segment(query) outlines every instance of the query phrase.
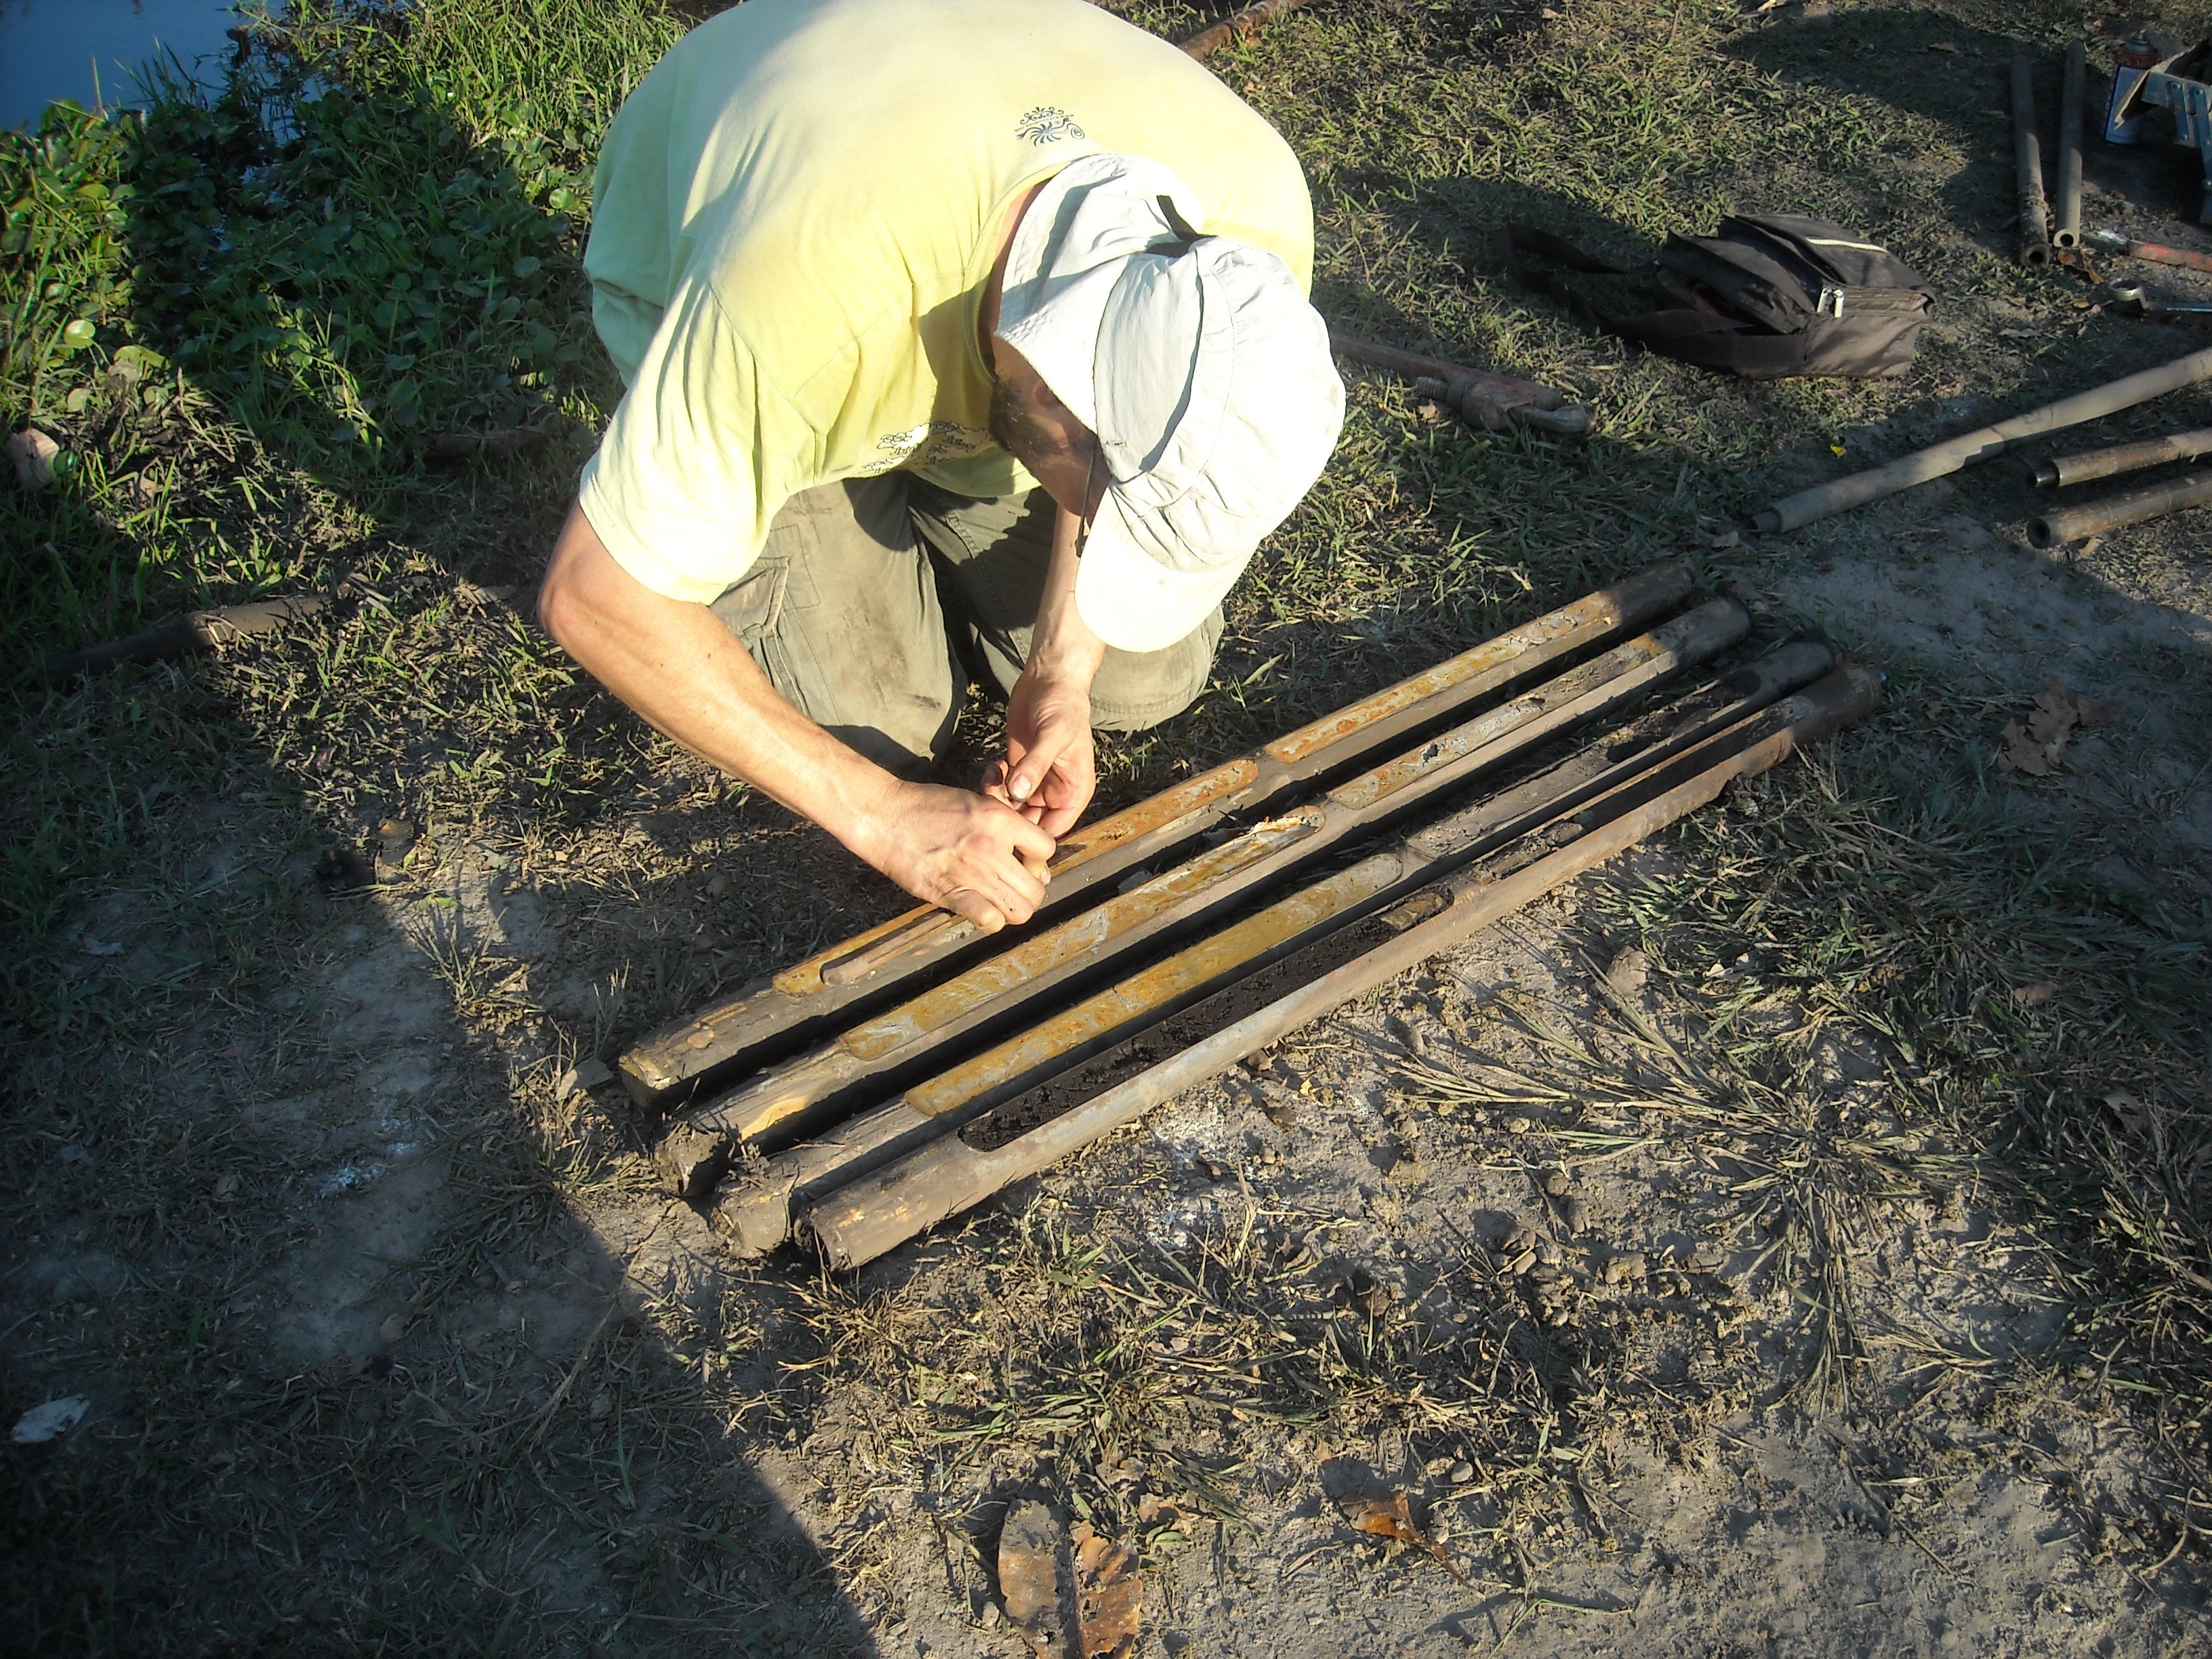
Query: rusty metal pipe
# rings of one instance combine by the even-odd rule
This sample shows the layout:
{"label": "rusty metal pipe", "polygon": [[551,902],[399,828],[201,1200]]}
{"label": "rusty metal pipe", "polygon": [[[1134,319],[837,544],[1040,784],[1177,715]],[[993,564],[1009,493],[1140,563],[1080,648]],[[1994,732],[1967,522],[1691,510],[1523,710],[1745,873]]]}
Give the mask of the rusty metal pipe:
{"label": "rusty metal pipe", "polygon": [[[1041,922],[1067,915],[1092,894],[1143,865],[1188,843],[1231,812],[1257,812],[1354,768],[1389,745],[1447,723],[1474,702],[1562,659],[1662,617],[1687,597],[1692,582],[1686,566],[1668,563],[1592,593],[1334,712],[1253,751],[1064,836],[1053,861],[1054,878]],[[623,1084],[641,1104],[665,1109],[714,1085],[818,1040],[842,1020],[861,1018],[1023,936],[1019,930],[988,939],[952,913],[922,906],[836,945],[641,1040],[619,1060]]]}
{"label": "rusty metal pipe", "polygon": [[2011,106],[2014,142],[2017,224],[2016,258],[2020,264],[2034,269],[2047,266],[2051,257],[2039,138],[2035,123],[2033,58],[2026,54],[2016,55],[2011,64]]}
{"label": "rusty metal pipe", "polygon": [[301,594],[191,612],[134,635],[48,659],[41,666],[41,677],[47,684],[60,684],[82,674],[98,673],[128,664],[145,664],[183,657],[241,638],[269,633],[288,623],[313,617],[328,607],[329,597],[319,594]]}
{"label": "rusty metal pipe", "polygon": [[2051,239],[2054,246],[2063,251],[2079,247],[2082,169],[2083,117],[2086,46],[2078,40],[2069,45],[2065,54],[2059,118],[2056,223]]}
{"label": "rusty metal pipe", "polygon": [[1927,447],[1896,460],[1789,496],[1757,514],[1756,528],[1769,532],[1793,530],[1836,513],[1881,499],[1998,454],[2024,441],[2091,421],[2212,378],[2212,348],[2208,348]]}
{"label": "rusty metal pipe", "polygon": [[2046,549],[2169,514],[2212,501],[2212,472],[2198,472],[2068,510],[2045,514],[2029,521],[2030,542],[2039,549]]}
{"label": "rusty metal pipe", "polygon": [[[811,1204],[802,1225],[831,1267],[843,1271],[857,1267],[1029,1175],[1035,1174],[1334,1008],[1471,936],[1715,799],[1729,782],[1766,770],[1800,747],[1869,711],[1879,699],[1879,678],[1868,669],[1840,669],[1797,700],[1807,709],[1802,717],[1612,819],[1590,823],[1565,847],[1494,879],[1480,866],[1422,892],[1433,913],[1386,943],[1003,1144],[978,1147],[974,1132],[941,1137]],[[1423,907],[1410,902],[1401,909],[1417,915]]]}
{"label": "rusty metal pipe", "polygon": [[[1407,883],[1426,881],[1652,771],[1827,672],[1834,659],[1825,643],[1808,641],[1792,643],[1635,721],[1567,761],[1408,836],[1397,849]],[[710,1213],[714,1224],[744,1254],[763,1254],[782,1243],[788,1235],[792,1207],[833,1188],[987,1109],[994,1095],[1020,1084],[1000,1066],[968,1077],[973,1085],[893,1102],[776,1157],[756,1163],[716,1191]]]}
{"label": "rusty metal pipe", "polygon": [[1471,423],[1494,429],[1516,422],[1571,435],[1588,432],[1595,416],[1587,405],[1567,404],[1565,393],[1553,386],[1460,365],[1353,337],[1331,327],[1331,348],[1340,356],[1415,382],[1431,381],[1443,387],[1442,398]]}
{"label": "rusty metal pipe", "polygon": [[2136,443],[2069,455],[2039,464],[2033,471],[2032,482],[2045,487],[2063,487],[2144,469],[2173,460],[2188,459],[2212,451],[2212,428],[2201,428]]}
{"label": "rusty metal pipe", "polygon": [[1579,722],[1608,712],[1662,679],[1727,649],[1748,629],[1748,615],[1732,600],[1716,600],[1557,677],[1331,790],[1322,800],[1254,827],[1180,867],[1039,933],[897,1007],[852,1027],[834,1041],[685,1113],[662,1138],[655,1156],[679,1194],[701,1197],[738,1149],[769,1150],[890,1093],[951,1045],[979,1043],[1042,996],[1097,976],[1135,950],[1189,932],[1262,884],[1276,883],[1351,839],[1371,832]]}
{"label": "rusty metal pipe", "polygon": [[1306,3],[1306,0],[1258,0],[1178,44],[1190,57],[1202,61],[1225,45],[1250,39],[1266,23]]}
{"label": "rusty metal pipe", "polygon": [[2103,252],[2116,253],[2150,262],[2212,272],[2212,254],[2195,252],[2136,240],[2114,228],[2083,232],[2081,241]]}

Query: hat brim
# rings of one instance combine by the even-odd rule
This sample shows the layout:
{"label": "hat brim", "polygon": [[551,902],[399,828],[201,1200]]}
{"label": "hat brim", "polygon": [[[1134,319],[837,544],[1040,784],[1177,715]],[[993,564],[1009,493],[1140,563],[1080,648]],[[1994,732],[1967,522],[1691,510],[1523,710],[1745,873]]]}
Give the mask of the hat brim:
{"label": "hat brim", "polygon": [[1198,630],[1227,594],[1249,563],[1253,547],[1190,572],[1169,568],[1139,544],[1123,520],[1124,506],[1109,493],[1094,520],[1078,570],[1074,598],[1079,616],[1109,647],[1140,654],[1164,649]]}

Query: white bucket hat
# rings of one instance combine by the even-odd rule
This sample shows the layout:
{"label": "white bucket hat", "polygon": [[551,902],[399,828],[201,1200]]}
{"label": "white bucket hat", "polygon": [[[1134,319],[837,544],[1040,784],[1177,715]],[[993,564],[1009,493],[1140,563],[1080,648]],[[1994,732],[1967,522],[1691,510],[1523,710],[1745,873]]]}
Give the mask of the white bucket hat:
{"label": "white bucket hat", "polygon": [[1327,327],[1280,258],[1238,241],[1194,233],[1203,215],[1193,189],[1168,168],[1140,158],[1104,153],[1079,160],[1050,179],[1023,215],[1010,246],[997,331],[1094,434],[1109,485],[1087,536],[1075,591],[1079,615],[1109,645],[1134,653],[1162,649],[1196,630],[1244,570],[1260,540],[1277,526],[1318,478],[1341,429],[1345,393],[1331,358]]}

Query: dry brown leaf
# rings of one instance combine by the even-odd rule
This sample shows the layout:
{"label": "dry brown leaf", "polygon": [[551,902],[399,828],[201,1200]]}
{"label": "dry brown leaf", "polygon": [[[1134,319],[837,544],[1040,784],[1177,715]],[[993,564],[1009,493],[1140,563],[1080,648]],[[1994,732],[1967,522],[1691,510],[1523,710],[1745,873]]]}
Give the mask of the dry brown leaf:
{"label": "dry brown leaf", "polygon": [[1161,1522],[1180,1526],[1187,1518],[1186,1512],[1176,1500],[1162,1498],[1146,1492],[1137,1501],[1136,1514],[1139,1523],[1148,1526]]}
{"label": "dry brown leaf", "polygon": [[1043,1504],[1030,1501],[1016,1504],[1009,1510],[999,1547],[998,1571],[1002,1600],[1010,1621],[1039,1659],[1060,1659],[1066,1652],[1057,1561],[1064,1539],[1057,1522]]}
{"label": "dry brown leaf", "polygon": [[2038,741],[2017,721],[2008,724],[2002,733],[2002,744],[1996,760],[2001,771],[2020,771],[2034,777],[2046,777],[2051,774],[2056,756],[2053,746]]}
{"label": "dry brown leaf", "polygon": [[2023,1007],[2033,1007],[2049,1000],[2060,988],[2055,981],[2044,981],[2014,988],[2010,994],[2013,1003]]}
{"label": "dry brown leaf", "polygon": [[7,438],[5,447],[21,488],[34,492],[52,483],[59,447],[51,436],[35,428],[27,427]]}
{"label": "dry brown leaf", "polygon": [[1470,1582],[1446,1554],[1441,1546],[1412,1520],[1408,1496],[1401,1490],[1387,1499],[1366,1498],[1344,1500],[1343,1505],[1351,1522],[1359,1531],[1401,1541],[1431,1554],[1455,1578],[1466,1584]]}
{"label": "dry brown leaf", "polygon": [[2027,731],[2038,742],[2049,744],[2063,744],[2079,723],[2078,709],[2063,690],[2053,689],[2038,694],[2027,719]]}
{"label": "dry brown leaf", "polygon": [[1078,1650],[1081,1659],[1126,1659],[1134,1650],[1141,1619],[1144,1590],[1133,1552],[1125,1545],[1098,1537],[1087,1522],[1079,1522],[1071,1533],[1078,1583]]}
{"label": "dry brown leaf", "polygon": [[2086,729],[2098,728],[2116,723],[2125,712],[2118,703],[2105,703],[2083,700],[2078,702],[2076,708],[2081,725]]}
{"label": "dry brown leaf", "polygon": [[2128,1091],[2113,1091],[2104,1097],[2104,1101],[2127,1132],[2140,1138],[2157,1139],[2162,1127],[2158,1113],[2138,1097]]}

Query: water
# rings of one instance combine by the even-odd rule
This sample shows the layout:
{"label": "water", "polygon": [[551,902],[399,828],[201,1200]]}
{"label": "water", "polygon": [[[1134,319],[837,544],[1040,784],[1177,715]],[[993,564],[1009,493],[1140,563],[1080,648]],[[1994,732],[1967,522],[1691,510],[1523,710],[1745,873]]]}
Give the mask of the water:
{"label": "water", "polygon": [[140,100],[134,71],[148,58],[171,52],[204,82],[216,81],[231,45],[224,32],[240,21],[229,0],[0,0],[0,126],[33,124],[48,102],[71,98],[89,109],[99,97],[109,108]]}

